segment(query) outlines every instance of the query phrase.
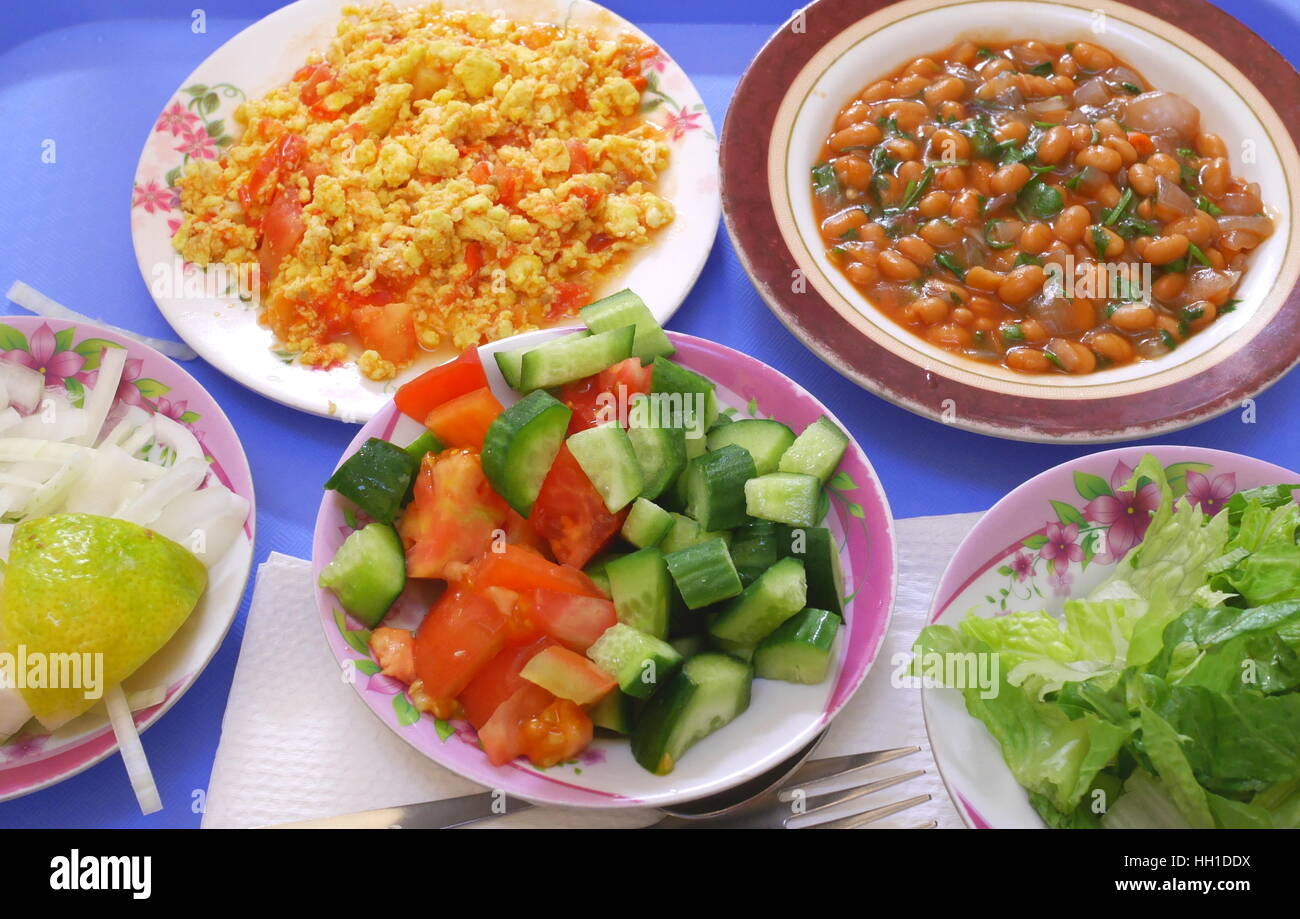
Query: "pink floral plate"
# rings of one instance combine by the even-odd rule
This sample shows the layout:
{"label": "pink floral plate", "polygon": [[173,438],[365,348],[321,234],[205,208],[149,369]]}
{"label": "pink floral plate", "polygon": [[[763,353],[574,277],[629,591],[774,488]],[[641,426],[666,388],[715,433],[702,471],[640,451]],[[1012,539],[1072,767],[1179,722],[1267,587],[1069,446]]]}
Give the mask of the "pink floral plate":
{"label": "pink floral plate", "polygon": [[[1148,483],[1131,492],[1123,489],[1144,453],[1154,454],[1164,466],[1176,498],[1185,498],[1211,514],[1219,512],[1235,491],[1270,484],[1300,481],[1300,473],[1239,454],[1196,447],[1158,445],[1110,450],[1067,462],[1029,480],[998,502],[966,536],[940,581],[928,622],[956,626],[971,611],[984,616],[1044,609],[1059,616],[1068,597],[1085,595],[1105,580],[1125,554],[1141,541],[1160,496],[1156,485]],[[959,690],[922,688],[923,709],[933,753],[954,803],[967,825],[978,828],[1040,827],[1044,825],[1003,760],[996,742],[979,721],[968,715]]]}
{"label": "pink floral plate", "polygon": [[[246,585],[252,560],[255,519],[254,491],[247,459],[233,426],[207,391],[179,365],[150,347],[95,324],[21,316],[0,317],[0,355],[44,373],[48,388],[62,389],[78,405],[89,387],[94,387],[102,352],[108,348],[126,348],[128,356],[115,404],[136,406],[150,412],[160,412],[189,428],[205,451],[214,478],[248,501],[250,507],[244,531],[223,558],[209,570],[209,584],[194,612],[170,641],[123,684],[128,692],[166,688],[164,701],[133,713],[140,731],[152,725],[180,699],[216,652],[235,617]],[[90,767],[118,750],[115,737],[102,704],[50,734],[29,727],[0,746],[0,801],[22,796],[57,783]]]}
{"label": "pink floral plate", "polygon": [[[330,649],[362,700],[392,730],[432,761],[481,784],[538,803],[605,808],[666,805],[717,793],[767,770],[802,747],[828,724],[861,684],[882,643],[891,616],[897,580],[897,561],[893,522],[883,488],[862,449],[853,442],[830,483],[831,507],[825,523],[839,543],[845,576],[846,626],[837,640],[835,666],[821,685],[804,686],[765,680],[754,680],[751,707],[732,723],[692,748],[669,776],[654,776],[633,762],[626,739],[598,737],[578,759],[541,771],[522,759],[497,768],[489,764],[469,723],[439,720],[415,710],[402,685],[379,674],[367,644],[369,633],[341,610],[333,593],[317,589],[319,616]],[[679,333],[667,333],[678,350],[674,359],[718,383],[720,402],[737,409],[736,417],[774,417],[798,430],[829,411],[806,391],[771,367],[724,346]],[[339,495],[329,491],[318,514],[313,547],[313,572],[318,575],[356,524]],[[372,436],[407,444],[425,430],[421,424],[400,414],[390,401],[357,435],[344,457]],[[414,629],[427,610],[427,601],[408,589],[384,623]],[[483,361],[495,391],[508,404],[517,398],[502,381],[492,360]],[[545,330],[508,341],[511,348],[557,335],[564,330]],[[496,343],[480,349],[486,355],[500,347]]]}
{"label": "pink floral plate", "polygon": [[[269,328],[260,323],[250,266],[220,266],[204,271],[179,259],[170,242],[182,219],[176,181],[189,161],[219,159],[242,131],[235,115],[240,105],[288,82],[312,52],[327,49],[349,0],[300,0],[282,7],[239,33],[205,59],[167,100],[144,143],[136,169],[131,202],[131,230],[139,269],[160,311],[179,335],[209,363],[245,386],[289,407],[353,423],[367,420],[388,402],[396,385],[455,355],[425,351],[397,380],[386,383],[365,379],[352,361],[330,369],[305,368],[276,344]],[[675,219],[596,293],[601,296],[628,286],[638,291],[661,323],[665,323],[686,297],[708,258],[721,216],[717,137],[702,98],[683,69],[663,52],[645,63],[642,115],[662,128],[671,148],[670,165],[660,178],[658,191],[674,204]],[[445,8],[483,11],[517,20],[581,26],[609,36],[632,33],[654,42],[631,23],[590,0],[450,0]]]}

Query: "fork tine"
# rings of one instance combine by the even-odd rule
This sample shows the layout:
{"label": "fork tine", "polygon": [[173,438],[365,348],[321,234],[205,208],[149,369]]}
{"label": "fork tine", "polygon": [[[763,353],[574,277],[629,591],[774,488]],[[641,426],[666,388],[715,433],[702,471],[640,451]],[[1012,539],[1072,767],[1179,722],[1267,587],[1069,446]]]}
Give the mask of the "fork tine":
{"label": "fork tine", "polygon": [[[874,765],[882,764],[921,751],[917,745],[886,750],[847,755],[817,760],[803,765],[790,777],[785,787],[792,788],[813,782],[836,777]],[[780,800],[789,800],[786,796]]]}
{"label": "fork tine", "polygon": [[[846,817],[807,826],[812,829],[854,829],[876,821],[931,800],[931,795],[927,793],[922,795]],[[936,821],[930,824],[919,828],[934,828]]]}
{"label": "fork tine", "polygon": [[807,795],[806,801],[829,799],[803,812],[805,816],[819,813],[868,795],[918,777],[926,773],[923,769],[887,777],[846,790],[821,793],[814,792]]}

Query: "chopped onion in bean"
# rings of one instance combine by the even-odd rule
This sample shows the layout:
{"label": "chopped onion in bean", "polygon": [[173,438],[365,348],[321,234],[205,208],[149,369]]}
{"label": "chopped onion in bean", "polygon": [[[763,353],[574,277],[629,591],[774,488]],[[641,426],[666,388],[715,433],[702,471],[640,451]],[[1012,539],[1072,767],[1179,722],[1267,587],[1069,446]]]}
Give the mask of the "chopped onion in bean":
{"label": "chopped onion in bean", "polygon": [[1170,209],[1184,216],[1191,216],[1196,210],[1195,202],[1178,184],[1163,176],[1157,176],[1157,205]]}
{"label": "chopped onion in bean", "polygon": [[1141,94],[1130,100],[1127,105],[1126,122],[1131,129],[1149,133],[1153,132],[1171,130],[1184,139],[1191,139],[1199,130],[1200,113],[1196,106],[1180,95],[1170,92],[1157,90]]}

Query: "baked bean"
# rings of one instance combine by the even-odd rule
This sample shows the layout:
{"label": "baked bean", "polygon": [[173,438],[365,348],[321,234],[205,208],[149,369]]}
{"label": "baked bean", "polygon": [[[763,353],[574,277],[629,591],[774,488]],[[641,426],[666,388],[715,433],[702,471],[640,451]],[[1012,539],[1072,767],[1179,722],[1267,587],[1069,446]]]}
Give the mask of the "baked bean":
{"label": "baked bean", "polygon": [[1073,205],[1064,209],[1057,217],[1053,224],[1053,231],[1058,239],[1065,243],[1073,245],[1081,241],[1085,230],[1092,219],[1091,213],[1083,205]]}
{"label": "baked bean", "polygon": [[1000,303],[988,297],[976,295],[967,300],[967,305],[977,317],[988,318],[995,318],[1003,315],[1004,310]]}
{"label": "baked bean", "polygon": [[953,49],[949,56],[953,60],[958,63],[968,66],[975,62],[979,53],[979,49],[977,45],[969,41],[964,41]]}
{"label": "baked bean", "polygon": [[952,195],[946,191],[938,190],[925,194],[918,203],[918,209],[923,217],[934,218],[948,214],[952,201]]}
{"label": "baked bean", "polygon": [[859,228],[859,235],[862,240],[870,244],[877,249],[887,248],[890,243],[890,238],[886,230],[879,223],[871,222]]}
{"label": "baked bean", "polygon": [[1209,245],[1212,240],[1218,233],[1218,222],[1204,211],[1196,210],[1192,216],[1177,220],[1167,226],[1167,231],[1171,233],[1179,233],[1186,236],[1191,243],[1203,248]]}
{"label": "baked bean", "polygon": [[895,244],[895,248],[910,260],[920,265],[924,265],[934,260],[935,250],[919,236],[906,236],[899,239]]}
{"label": "baked bean", "polygon": [[1059,366],[1068,373],[1077,374],[1091,373],[1096,368],[1096,357],[1090,349],[1077,342],[1067,339],[1058,337],[1049,341],[1047,349],[1055,358]]}
{"label": "baked bean", "polygon": [[821,230],[824,235],[830,237],[841,237],[846,233],[853,231],[867,222],[869,218],[867,213],[859,207],[853,207],[840,211],[822,221]]}
{"label": "baked bean", "polygon": [[[1124,251],[1126,244],[1123,238],[1119,234],[1108,228],[1100,225],[1094,225],[1089,227],[1084,237],[1085,244],[1098,258],[1107,259],[1118,257]],[[1099,245],[1104,247],[1099,251]]]}
{"label": "baked bean", "polygon": [[1121,136],[1112,136],[1105,139],[1104,144],[1120,154],[1121,160],[1123,166],[1131,166],[1137,161],[1138,157],[1137,151],[1129,141]]}
{"label": "baked bean", "polygon": [[1121,193],[1116,185],[1112,182],[1108,181],[1099,185],[1094,189],[1093,194],[1097,201],[1105,208],[1112,208],[1117,205],[1121,197]]}
{"label": "baked bean", "polygon": [[1184,234],[1171,234],[1171,235],[1155,237],[1142,251],[1141,258],[1154,265],[1163,265],[1181,258],[1188,253],[1189,239]]}
{"label": "baked bean", "polygon": [[1085,124],[1079,124],[1071,128],[1071,150],[1076,153],[1084,149],[1092,143],[1092,139],[1094,134],[1092,126]]}
{"label": "baked bean", "polygon": [[1150,166],[1144,163],[1133,163],[1129,168],[1127,173],[1129,184],[1138,195],[1147,196],[1155,194],[1157,190],[1155,173]]}
{"label": "baked bean", "polygon": [[876,267],[860,262],[852,262],[844,268],[845,275],[856,285],[868,285],[873,283],[879,278],[879,273]]}
{"label": "baked bean", "polygon": [[832,148],[838,151],[842,151],[850,148],[867,147],[872,147],[881,141],[883,134],[878,126],[869,122],[858,122],[851,124],[832,135],[829,142]]}
{"label": "baked bean", "polygon": [[1073,93],[1077,87],[1076,81],[1069,75],[1062,73],[1058,73],[1049,78],[1057,92],[1063,95],[1068,95]]}
{"label": "baked bean", "polygon": [[1112,325],[1122,330],[1129,331],[1139,331],[1152,328],[1155,324],[1156,316],[1155,312],[1151,307],[1138,303],[1122,304],[1116,308],[1109,318]]}
{"label": "baked bean", "polygon": [[900,137],[891,137],[884,141],[882,145],[888,154],[899,162],[913,160],[917,157],[918,151],[916,143],[908,138]]}
{"label": "baked bean", "polygon": [[924,223],[918,231],[918,235],[932,246],[939,247],[948,246],[955,243],[961,238],[961,234],[956,227],[941,219],[935,219]]}
{"label": "baked bean", "polygon": [[990,188],[997,195],[1016,193],[1028,182],[1032,175],[1028,167],[1018,162],[1001,167],[990,179]]}
{"label": "baked bean", "polygon": [[1005,356],[1006,363],[1010,368],[1027,373],[1045,373],[1051,370],[1052,365],[1048,357],[1038,348],[1020,346],[1008,350]]}
{"label": "baked bean", "polygon": [[953,166],[938,169],[935,174],[934,185],[938,188],[950,192],[956,192],[965,189],[967,178],[965,169],[960,166]]}
{"label": "baked bean", "polygon": [[1157,175],[1176,182],[1181,178],[1181,168],[1176,158],[1164,153],[1155,153],[1147,159],[1147,164]]}
{"label": "baked bean", "polygon": [[904,74],[917,74],[929,77],[933,77],[942,72],[943,68],[932,58],[928,57],[919,57],[910,63],[904,70]]}
{"label": "baked bean", "polygon": [[1022,333],[1026,341],[1032,344],[1042,344],[1046,342],[1050,336],[1044,326],[1038,320],[1031,318],[1026,318],[1020,324]]}
{"label": "baked bean", "polygon": [[952,309],[952,319],[960,325],[969,326],[973,325],[975,318],[974,312],[965,306]]}
{"label": "baked bean", "polygon": [[930,156],[934,159],[950,162],[969,159],[971,149],[970,142],[963,134],[949,128],[940,128],[931,135],[929,141]]}
{"label": "baked bean", "polygon": [[1100,145],[1091,145],[1076,155],[1074,162],[1079,167],[1090,166],[1106,173],[1115,173],[1124,165],[1121,155],[1112,148]]}
{"label": "baked bean", "polygon": [[919,182],[926,171],[926,167],[918,160],[909,160],[900,164],[896,170],[895,175],[899,181],[905,185],[909,183]]}
{"label": "baked bean", "polygon": [[854,155],[837,157],[833,162],[833,167],[837,178],[841,185],[853,189],[864,190],[869,187],[872,176],[872,170],[869,162],[864,158]]}
{"label": "baked bean", "polygon": [[838,131],[863,122],[869,119],[871,108],[869,104],[859,100],[853,103],[841,112],[837,118],[835,126]]}
{"label": "baked bean", "polygon": [[1228,156],[1226,145],[1219,135],[1207,132],[1202,132],[1197,135],[1195,142],[1195,149],[1199,156],[1210,158],[1224,158]]}
{"label": "baked bean", "polygon": [[968,117],[968,113],[965,105],[959,102],[951,101],[946,101],[939,104],[937,110],[938,116],[943,120],[949,122],[964,120]]}
{"label": "baked bean", "polygon": [[968,188],[960,193],[954,201],[950,212],[953,219],[960,221],[973,222],[979,217],[980,207],[979,195],[973,190]]}
{"label": "baked bean", "polygon": [[880,253],[878,261],[878,267],[882,275],[890,280],[901,281],[907,281],[914,280],[921,276],[921,269],[917,264],[895,250],[887,249]]}
{"label": "baked bean", "polygon": [[969,346],[973,337],[971,330],[958,324],[952,322],[929,327],[926,332],[926,338],[936,345],[951,350],[960,350]]}
{"label": "baked bean", "polygon": [[920,322],[927,324],[934,324],[946,320],[950,312],[950,303],[939,297],[925,297],[914,301],[911,305],[911,310]]}
{"label": "baked bean", "polygon": [[1036,160],[1045,165],[1056,165],[1070,150],[1072,136],[1069,128],[1059,125],[1048,130],[1039,141],[1036,151]]}
{"label": "baked bean", "polygon": [[1226,193],[1231,176],[1228,162],[1225,158],[1219,157],[1211,160],[1200,168],[1199,181],[1201,190],[1211,198],[1218,198]]}
{"label": "baked bean", "polygon": [[885,79],[869,85],[857,98],[867,103],[876,102],[889,98],[894,95],[894,84],[892,80]]}
{"label": "baked bean", "polygon": [[932,116],[929,109],[924,103],[917,101],[899,101],[887,103],[884,107],[886,114],[894,118],[901,129],[908,133],[915,133],[920,125],[930,120]]}
{"label": "baked bean", "polygon": [[965,283],[972,288],[985,291],[994,291],[998,289],[1005,279],[1001,273],[992,271],[981,266],[976,266],[967,270],[965,276]]}
{"label": "baked bean", "polygon": [[1072,57],[1082,69],[1093,72],[1106,70],[1114,65],[1114,56],[1106,49],[1088,42],[1077,42],[1070,51]]}
{"label": "baked bean", "polygon": [[1014,269],[1008,274],[997,290],[999,297],[1005,302],[1017,307],[1043,288],[1045,275],[1044,269],[1037,265],[1027,264]]}
{"label": "baked bean", "polygon": [[911,97],[921,93],[931,82],[929,77],[917,74],[902,77],[896,81],[894,89],[896,94],[901,97]]}
{"label": "baked bean", "polygon": [[1025,123],[1017,120],[1008,120],[999,125],[995,132],[995,139],[999,142],[1009,142],[1022,143],[1028,138],[1029,128]]}
{"label": "baked bean", "polygon": [[971,186],[978,192],[987,197],[991,195],[991,179],[996,170],[994,164],[987,160],[980,159],[975,161],[968,169],[968,179]]}
{"label": "baked bean", "polygon": [[1021,249],[1031,254],[1039,254],[1046,250],[1052,240],[1052,230],[1047,224],[1040,222],[1034,222],[1026,225],[1022,230],[1018,239],[1018,243]]}
{"label": "baked bean", "polygon": [[1181,272],[1170,272],[1160,276],[1152,285],[1152,294],[1156,299],[1166,302],[1171,302],[1181,294],[1186,284],[1186,274]]}
{"label": "baked bean", "polygon": [[1097,355],[1104,358],[1112,364],[1126,364],[1134,357],[1134,350],[1132,345],[1126,337],[1118,333],[1102,331],[1092,335],[1087,339],[1087,343]]}
{"label": "baked bean", "polygon": [[1156,321],[1156,327],[1169,337],[1176,341],[1182,341],[1185,337],[1182,323],[1178,320],[1166,315],[1158,315]]}
{"label": "baked bean", "polygon": [[1215,303],[1208,300],[1198,300],[1183,308],[1183,318],[1188,321],[1192,330],[1198,331],[1212,323],[1218,314],[1218,308]]}
{"label": "baked bean", "polygon": [[935,80],[924,90],[923,95],[926,103],[933,107],[945,102],[952,102],[961,99],[966,94],[966,87],[964,82],[955,76],[944,76]]}

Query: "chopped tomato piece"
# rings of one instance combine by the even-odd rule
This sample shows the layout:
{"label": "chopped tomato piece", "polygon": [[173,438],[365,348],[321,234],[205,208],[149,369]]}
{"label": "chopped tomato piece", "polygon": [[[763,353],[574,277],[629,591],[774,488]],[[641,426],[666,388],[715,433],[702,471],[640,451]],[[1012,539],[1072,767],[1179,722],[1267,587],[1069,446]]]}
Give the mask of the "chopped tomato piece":
{"label": "chopped tomato piece", "polygon": [[625,508],[616,515],[609,512],[602,497],[565,444],[561,447],[543,483],[530,518],[535,528],[548,542],[558,562],[579,568],[586,564],[621,528],[628,512]]}
{"label": "chopped tomato piece", "polygon": [[530,643],[542,636],[543,631],[533,615],[534,601],[530,593],[521,594],[503,587],[495,586],[487,586],[482,589],[483,594],[493,601],[506,619],[506,644],[511,645],[520,645]]}
{"label": "chopped tomato piece", "polygon": [[521,674],[524,678],[541,686],[559,698],[571,700],[581,705],[595,704],[617,686],[617,681],[582,655],[567,648],[555,646],[545,649],[529,660]]}
{"label": "chopped tomato piece", "polygon": [[474,677],[458,697],[466,719],[477,729],[481,729],[493,715],[499,706],[511,697],[518,689],[530,685],[520,674],[523,668],[532,657],[544,649],[554,644],[553,639],[543,636],[526,645],[507,646]]}
{"label": "chopped tomato piece", "polygon": [[633,395],[650,393],[654,366],[642,366],[639,358],[631,357],[596,374],[565,385],[560,390],[559,399],[572,410],[568,433],[572,434],[611,421],[626,421],[618,417],[618,407],[629,405]]}
{"label": "chopped tomato piece", "polygon": [[570,160],[570,174],[586,173],[590,171],[591,163],[585,141],[579,138],[572,138],[566,142]]}
{"label": "chopped tomato piece", "polygon": [[520,687],[504,702],[500,704],[489,719],[478,731],[478,737],[490,762],[494,765],[500,766],[512,761],[524,752],[524,726],[542,714],[555,699],[550,693],[524,680],[524,684]]}
{"label": "chopped tomato piece", "polygon": [[588,576],[579,569],[549,561],[537,553],[521,546],[507,544],[500,552],[494,551],[487,552],[472,566],[466,577],[469,582],[477,587],[500,586],[521,593],[541,588],[595,597],[604,597]]}
{"label": "chopped tomato piece", "polygon": [[522,516],[511,508],[507,512],[505,527],[506,537],[506,542],[510,544],[524,546],[545,555],[549,555],[550,551],[548,543],[536,530],[529,519]]}
{"label": "chopped tomato piece", "polygon": [[414,635],[414,661],[416,674],[422,683],[422,692],[436,699],[448,699],[458,696],[483,667],[487,665],[505,646],[507,623],[496,604],[482,594],[453,584],[434,605]]}
{"label": "chopped tomato piece", "polygon": [[481,451],[487,431],[491,424],[503,410],[503,406],[489,388],[483,387],[453,398],[434,408],[425,419],[426,426],[435,433],[445,445]]}
{"label": "chopped tomato piece", "polygon": [[405,365],[413,359],[417,348],[411,307],[404,303],[391,303],[386,305],[363,305],[354,307],[351,312],[351,321],[354,332],[364,348],[378,352],[384,359],[399,365]]}
{"label": "chopped tomato piece", "polygon": [[576,314],[580,308],[591,302],[591,291],[583,285],[572,282],[561,281],[554,284],[554,296],[547,313],[549,318],[556,319]]}
{"label": "chopped tomato piece", "polygon": [[252,169],[244,185],[239,189],[238,196],[241,204],[246,211],[256,202],[274,196],[276,183],[281,183],[299,164],[306,147],[305,141],[297,134],[285,133],[278,141],[268,146]]}
{"label": "chopped tomato piece", "polygon": [[468,172],[468,178],[477,185],[486,184],[492,176],[492,167],[489,162],[481,160],[473,165]]}
{"label": "chopped tomato piece", "polygon": [[493,490],[482,470],[478,455],[465,450],[450,449],[438,454],[425,454],[416,480],[412,499],[403,512],[397,528],[406,548],[408,576],[412,577],[458,579],[465,573],[466,566],[491,548],[494,533],[504,525],[508,506]]}
{"label": "chopped tomato piece", "polygon": [[523,724],[521,732],[521,751],[538,768],[547,768],[574,757],[591,743],[594,727],[587,713],[576,703],[567,699],[556,699],[541,711]]}
{"label": "chopped tomato piece", "polygon": [[302,217],[302,208],[296,190],[281,190],[275,197],[262,220],[262,240],[258,255],[262,285],[269,284],[276,274],[284,258],[291,253],[305,234],[305,224]]}
{"label": "chopped tomato piece", "polygon": [[471,241],[466,244],[464,263],[467,269],[467,276],[471,278],[476,275],[482,267],[484,262],[483,249],[482,244],[477,241]]}
{"label": "chopped tomato piece", "polygon": [[400,412],[422,422],[434,408],[456,397],[489,386],[477,347],[470,347],[454,360],[429,370],[399,388],[394,400]]}
{"label": "chopped tomato piece", "polygon": [[303,81],[304,85],[299,93],[300,100],[307,106],[314,106],[321,98],[321,85],[332,81],[334,76],[332,69],[328,64],[322,62],[317,64],[304,66],[294,76],[295,81]]}
{"label": "chopped tomato piece", "polygon": [[505,165],[499,165],[496,171],[498,182],[498,199],[501,204],[508,207],[516,206],[525,193],[526,174],[521,168]]}
{"label": "chopped tomato piece", "polygon": [[408,684],[412,683],[416,678],[413,659],[414,635],[410,630],[388,627],[380,627],[373,631],[368,644],[380,667],[380,673]]}
{"label": "chopped tomato piece", "polygon": [[614,603],[602,598],[590,597],[544,589],[539,589],[532,594],[532,615],[537,624],[550,636],[574,651],[585,652],[607,629],[616,624],[617,618]]}

